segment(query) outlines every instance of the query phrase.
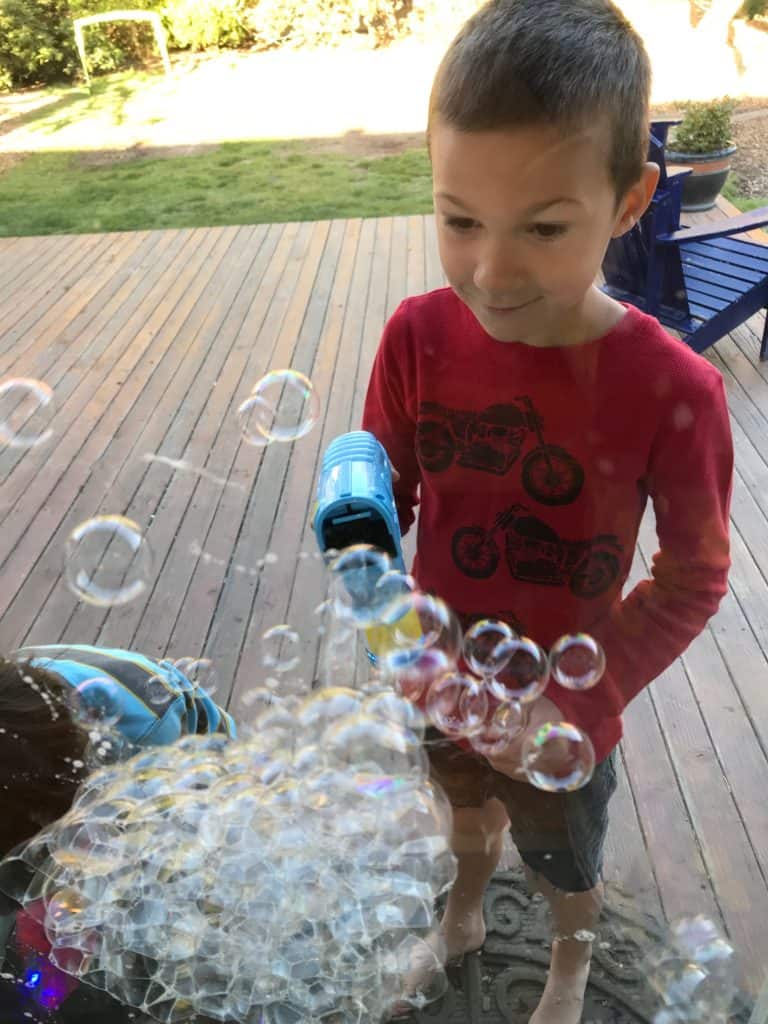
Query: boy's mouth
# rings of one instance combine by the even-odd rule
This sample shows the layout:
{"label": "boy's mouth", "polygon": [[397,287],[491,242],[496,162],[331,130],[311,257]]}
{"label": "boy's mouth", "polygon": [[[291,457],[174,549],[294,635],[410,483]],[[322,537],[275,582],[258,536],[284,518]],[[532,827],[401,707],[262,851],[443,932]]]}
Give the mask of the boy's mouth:
{"label": "boy's mouth", "polygon": [[533,299],[517,305],[497,306],[485,305],[488,312],[495,314],[505,314],[517,312],[526,308],[536,302],[538,298]]}

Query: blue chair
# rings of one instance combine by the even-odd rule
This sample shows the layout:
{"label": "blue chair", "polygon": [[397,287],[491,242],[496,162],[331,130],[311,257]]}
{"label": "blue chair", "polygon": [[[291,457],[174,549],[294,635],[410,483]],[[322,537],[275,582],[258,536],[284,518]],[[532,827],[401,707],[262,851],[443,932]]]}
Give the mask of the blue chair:
{"label": "blue chair", "polygon": [[[664,160],[668,129],[677,121],[661,121],[652,123],[649,158],[661,167],[660,181],[648,210],[629,232],[610,243],[603,263],[604,291],[616,299],[635,305],[681,335],[686,344],[699,353],[761,309],[768,310],[768,246],[731,236],[768,225],[768,207],[693,228],[680,228],[681,183],[690,170],[669,173]],[[768,314],[761,337],[760,360],[768,359]]]}

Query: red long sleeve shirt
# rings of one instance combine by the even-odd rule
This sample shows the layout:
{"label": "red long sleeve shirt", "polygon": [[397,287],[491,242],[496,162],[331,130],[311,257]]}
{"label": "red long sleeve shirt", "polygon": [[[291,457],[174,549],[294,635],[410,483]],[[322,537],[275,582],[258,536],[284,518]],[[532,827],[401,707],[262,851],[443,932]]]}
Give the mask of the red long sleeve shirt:
{"label": "red long sleeve shirt", "polygon": [[[728,530],[733,450],[722,377],[712,365],[665,332],[656,320],[629,306],[623,320],[605,336],[575,347],[538,348],[493,340],[449,288],[405,300],[387,323],[373,367],[362,424],[382,442],[401,477],[394,489],[403,533],[413,524],[415,504],[420,503],[414,574],[421,588],[439,595],[465,620],[487,616],[500,617],[547,649],[562,633],[590,632],[606,649],[607,669],[599,685],[576,693],[550,682],[546,693],[566,719],[588,731],[601,761],[622,737],[621,712],[635,695],[667,668],[702,630],[726,591],[729,562]],[[649,496],[654,505],[660,549],[653,558],[652,576],[621,597],[631,565],[641,518]]]}

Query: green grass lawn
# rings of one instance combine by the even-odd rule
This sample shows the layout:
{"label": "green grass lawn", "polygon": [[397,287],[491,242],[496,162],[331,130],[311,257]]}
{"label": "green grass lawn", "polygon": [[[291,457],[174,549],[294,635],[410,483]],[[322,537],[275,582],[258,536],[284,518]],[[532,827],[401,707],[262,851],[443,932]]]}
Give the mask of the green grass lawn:
{"label": "green grass lawn", "polygon": [[727,180],[725,186],[722,191],[723,196],[727,199],[743,212],[751,211],[763,207],[768,206],[768,196],[761,196],[748,198],[740,193],[738,177],[732,173]]}
{"label": "green grass lawn", "polygon": [[0,177],[0,236],[223,225],[421,213],[432,209],[430,171],[426,150],[416,149],[393,155],[360,158],[333,152],[316,152],[301,142],[226,143],[199,154],[165,158],[134,157],[109,164],[89,163],[89,157],[78,153],[40,153],[27,156]]}
{"label": "green grass lawn", "polygon": [[[156,158],[136,156],[104,164],[92,155],[50,152],[28,155],[0,177],[0,235],[5,236],[224,225],[422,213],[432,210],[430,168],[424,148],[380,157],[357,157],[342,153],[314,151],[310,143],[292,142],[229,142],[192,155]],[[768,198],[744,199],[738,193],[738,182],[730,179],[723,193],[743,211],[768,204]]]}

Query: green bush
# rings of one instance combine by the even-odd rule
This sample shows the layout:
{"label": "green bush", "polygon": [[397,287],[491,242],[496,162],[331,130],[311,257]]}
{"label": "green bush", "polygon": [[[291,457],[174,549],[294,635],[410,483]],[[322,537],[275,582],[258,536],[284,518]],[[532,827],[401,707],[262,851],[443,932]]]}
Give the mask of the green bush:
{"label": "green bush", "polygon": [[0,87],[11,88],[38,84],[72,76],[78,64],[77,56],[67,0],[0,0]]}
{"label": "green bush", "polygon": [[732,116],[735,103],[728,97],[718,100],[685,103],[682,123],[674,130],[674,137],[670,143],[670,150],[684,153],[697,154],[715,152],[725,149],[732,144]]}
{"label": "green bush", "polygon": [[748,19],[752,19],[758,16],[768,14],[768,0],[745,0],[740,12],[742,16]]}
{"label": "green bush", "polygon": [[[163,18],[171,48],[197,49],[251,46],[263,49],[281,45],[312,46],[335,43],[354,34],[364,34],[374,46],[381,46],[406,33],[412,25],[433,20],[438,0],[127,0],[126,7],[158,11]],[[74,40],[73,19],[122,7],[116,0],[0,0],[0,90],[74,79],[80,68]],[[112,22],[84,28],[89,70],[106,72],[157,54],[151,25],[132,22]],[[444,0],[444,9],[455,13],[454,8],[477,6],[477,0]]]}
{"label": "green bush", "polygon": [[247,0],[167,0],[163,7],[164,21],[171,37],[171,43],[181,49],[203,50],[210,48],[237,48],[250,41],[250,31],[247,21]]}
{"label": "green bush", "polygon": [[401,33],[412,6],[411,0],[259,0],[248,16],[248,20],[255,47],[268,48],[281,45],[312,46],[337,42],[342,38],[357,33],[368,33],[375,45],[386,45]]}

